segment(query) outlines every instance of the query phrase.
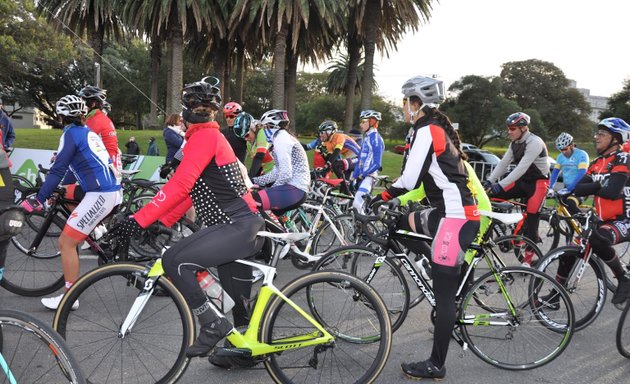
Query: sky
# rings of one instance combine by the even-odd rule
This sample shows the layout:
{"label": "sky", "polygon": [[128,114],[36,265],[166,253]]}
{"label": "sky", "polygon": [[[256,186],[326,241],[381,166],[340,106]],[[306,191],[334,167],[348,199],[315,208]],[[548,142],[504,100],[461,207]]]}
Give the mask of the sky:
{"label": "sky", "polygon": [[[624,0],[442,0],[434,3],[431,19],[414,33],[409,32],[387,59],[377,52],[375,74],[379,87],[379,93],[392,100],[400,99],[400,88],[405,80],[416,75],[436,75],[444,81],[446,86],[466,75],[498,76],[504,62],[537,59],[552,62],[566,74],[567,78],[577,81],[577,87],[590,89],[591,95],[607,97],[621,90],[624,80],[630,78],[630,1]],[[421,48],[428,45],[429,49]]]}

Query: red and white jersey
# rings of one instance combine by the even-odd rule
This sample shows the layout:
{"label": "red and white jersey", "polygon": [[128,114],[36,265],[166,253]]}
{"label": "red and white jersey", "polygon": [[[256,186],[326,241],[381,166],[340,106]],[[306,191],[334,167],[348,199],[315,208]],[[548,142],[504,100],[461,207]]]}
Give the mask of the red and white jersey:
{"label": "red and white jersey", "polygon": [[467,185],[468,177],[466,169],[457,149],[442,127],[427,120],[415,123],[418,127],[413,134],[406,162],[403,168],[401,177],[393,184],[393,188],[401,188],[408,191],[416,189],[423,183],[430,205],[443,212],[446,217],[457,218],[478,219],[479,215],[474,198]]}
{"label": "red and white jersey", "polygon": [[121,152],[118,146],[117,134],[113,123],[109,117],[105,113],[98,109],[93,109],[88,115],[86,122],[87,127],[100,136],[111,159],[113,164],[117,170],[122,170],[121,156]]}

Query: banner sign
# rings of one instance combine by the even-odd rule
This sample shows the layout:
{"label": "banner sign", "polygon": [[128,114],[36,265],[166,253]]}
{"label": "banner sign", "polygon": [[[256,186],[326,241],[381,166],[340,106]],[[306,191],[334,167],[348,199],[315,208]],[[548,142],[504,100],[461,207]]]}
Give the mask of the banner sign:
{"label": "banner sign", "polygon": [[[56,154],[56,151],[50,150],[31,149],[23,148],[15,148],[9,157],[12,164],[10,169],[12,174],[16,174],[25,177],[35,185],[38,172],[38,164],[47,169],[52,166],[52,160]],[[147,179],[154,181],[166,181],[159,178],[159,167],[165,162],[165,158],[161,156],[146,156],[140,155],[137,160],[126,168],[130,170],[140,170],[140,172],[132,176],[132,178]],[[44,174],[39,176],[43,178]]]}

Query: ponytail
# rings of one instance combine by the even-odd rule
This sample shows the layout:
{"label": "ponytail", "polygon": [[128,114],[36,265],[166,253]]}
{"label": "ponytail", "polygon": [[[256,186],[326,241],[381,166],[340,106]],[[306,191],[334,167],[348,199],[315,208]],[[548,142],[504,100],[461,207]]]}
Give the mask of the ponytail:
{"label": "ponytail", "polygon": [[468,160],[468,156],[462,151],[461,146],[461,141],[457,132],[452,125],[449,118],[437,108],[426,105],[423,105],[422,108],[423,113],[428,116],[429,119],[436,122],[440,126],[443,128],[455,146],[462,160]]}

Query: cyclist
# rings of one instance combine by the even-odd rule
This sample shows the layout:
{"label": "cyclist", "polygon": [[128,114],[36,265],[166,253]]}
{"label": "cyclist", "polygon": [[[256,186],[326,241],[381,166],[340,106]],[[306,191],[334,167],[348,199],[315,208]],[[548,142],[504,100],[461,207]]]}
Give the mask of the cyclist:
{"label": "cyclist", "polygon": [[[88,110],[86,125],[94,132],[101,137],[101,139],[105,146],[115,168],[118,172],[122,171],[121,152],[118,146],[118,140],[116,131],[113,123],[106,113],[110,106],[106,101],[106,90],[100,88],[95,86],[86,86],[79,92],[79,96],[85,100]],[[118,173],[116,177],[121,177]]]}
{"label": "cyclist", "polygon": [[436,304],[436,316],[433,348],[430,358],[424,361],[402,364],[402,370],[409,378],[443,378],[446,372],[445,363],[449,344],[456,319],[455,295],[457,290],[461,266],[464,260],[465,251],[475,238],[479,229],[479,215],[474,197],[468,186],[467,172],[464,164],[465,154],[461,151],[459,138],[448,118],[438,110],[436,104],[444,101],[444,88],[442,80],[421,76],[416,76],[406,81],[401,89],[406,101],[403,108],[405,121],[412,123],[414,130],[408,157],[400,177],[395,183],[374,200],[387,201],[399,196],[423,183],[429,201],[435,209],[413,212],[399,221],[399,228],[433,236],[431,265]]}
{"label": "cyclist", "polygon": [[338,128],[337,123],[331,120],[325,120],[318,128],[318,138],[312,142],[304,146],[306,150],[316,149],[321,155],[326,162],[324,168],[332,169],[336,176],[344,181],[340,186],[342,192],[349,195],[351,194],[346,182],[354,169],[358,159],[357,158],[360,152],[360,148],[352,138],[345,134],[337,132]]}
{"label": "cyclist", "polygon": [[378,126],[381,119],[381,113],[373,110],[365,110],[360,113],[360,128],[365,138],[361,141],[361,147],[358,162],[352,174],[353,183],[357,186],[353,203],[353,207],[360,213],[364,214],[364,195],[370,195],[373,186],[375,182],[375,177],[381,169],[382,165],[382,159],[384,148],[384,142],[381,136],[378,132]]}
{"label": "cyclist", "polygon": [[[527,215],[523,234],[535,242],[539,241],[538,232],[540,210],[544,203],[548,191],[549,179],[549,167],[547,159],[547,150],[544,140],[529,131],[530,117],[521,111],[512,114],[507,118],[506,123],[508,130],[508,136],[512,142],[503,157],[494,169],[484,184],[491,196],[503,199],[522,198],[527,201],[526,209]],[[527,253],[523,262],[523,266],[531,266],[533,253]],[[517,165],[511,172],[500,181],[497,180],[507,171],[509,164]]]}
{"label": "cyclist", "polygon": [[[621,150],[621,145],[630,138],[630,126],[622,119],[613,117],[601,120],[598,124],[594,138],[595,146],[598,156],[590,165],[584,177],[578,182],[573,191],[574,196],[583,196],[594,195],[594,203],[599,217],[602,221],[593,232],[589,239],[593,252],[609,266],[618,281],[618,287],[612,298],[612,304],[622,304],[630,295],[630,278],[615,251],[613,244],[630,241],[630,232],[626,229],[630,228],[630,203],[629,199],[630,179],[630,154]],[[561,263],[558,272],[557,279],[563,283],[571,269],[572,263]],[[571,192],[566,188],[557,192],[565,202]],[[571,213],[576,213],[575,208]]]}
{"label": "cyclist", "polygon": [[227,139],[235,154],[241,163],[244,163],[247,152],[247,142],[244,138],[245,132],[235,129],[234,123],[237,116],[242,113],[242,109],[241,105],[235,102],[229,102],[224,105],[223,112],[224,118],[226,119],[227,127],[222,131]]}
{"label": "cyclist", "polygon": [[[9,211],[0,215],[0,280],[2,282],[7,251],[11,237],[18,233],[21,228],[24,221],[23,213],[14,211]],[[7,154],[2,146],[0,146],[0,210],[14,205],[15,197],[14,186],[10,169],[10,162]],[[2,143],[2,133],[0,130],[0,143]]]}
{"label": "cyclist", "polygon": [[[273,168],[274,164],[274,160],[270,152],[269,143],[268,143],[263,129],[258,120],[253,120],[253,117],[248,131],[245,137],[247,141],[252,162],[248,173],[250,178],[269,173]],[[243,117],[243,122],[239,121],[240,115],[235,123],[241,124],[249,118]],[[247,116],[252,117],[248,113]]]}
{"label": "cyclist", "polygon": [[307,156],[300,142],[286,130],[289,120],[286,111],[273,109],[264,113],[260,120],[266,139],[272,146],[272,150],[275,166],[268,174],[252,178],[253,183],[262,186],[272,184],[270,188],[265,188],[253,193],[253,197],[264,210],[273,210],[277,215],[300,206],[305,200],[310,187],[311,178]]}
{"label": "cyclist", "polygon": [[256,204],[248,190],[237,159],[226,138],[221,134],[218,123],[214,121],[216,113],[220,110],[221,97],[217,79],[206,77],[199,81],[184,86],[182,94],[183,120],[186,127],[186,143],[180,163],[173,175],[153,199],[133,216],[122,222],[120,226],[113,230],[119,239],[128,239],[158,220],[167,226],[172,226],[193,204],[199,217],[207,227],[179,241],[163,254],[164,270],[184,297],[199,320],[201,327],[198,339],[185,351],[188,357],[208,355],[217,342],[231,332],[233,326],[205,295],[196,279],[196,271],[217,265],[221,285],[234,300],[233,314],[235,327],[247,325],[247,313],[242,298],[250,298],[252,268],[233,261],[253,256],[262,248],[263,241],[257,239],[257,232],[264,229],[264,220],[258,215]]}
{"label": "cyclist", "polygon": [[[80,274],[77,247],[92,231],[122,200],[121,186],[115,175],[116,171],[106,148],[100,137],[85,125],[87,110],[86,104],[79,96],[67,95],[56,101],[56,114],[61,117],[64,128],[56,158],[42,186],[36,196],[27,198],[21,205],[29,212],[42,210],[44,202],[52,196],[54,191],[69,169],[81,185],[75,188],[81,190],[83,197],[69,218],[59,238],[59,245],[65,282],[65,291],[69,290]],[[42,304],[49,309],[56,309],[64,294],[42,299]],[[76,309],[79,305],[78,300],[71,308]]]}
{"label": "cyclist", "polygon": [[589,163],[589,157],[586,151],[577,148],[573,142],[573,138],[569,133],[563,132],[557,137],[555,142],[556,148],[562,152],[558,157],[551,175],[548,197],[553,197],[554,193],[553,188],[561,171],[563,175],[563,182],[566,189],[570,191],[574,190],[576,185],[586,173]]}

